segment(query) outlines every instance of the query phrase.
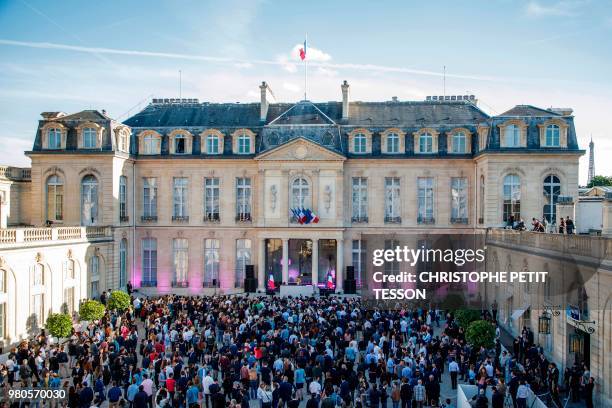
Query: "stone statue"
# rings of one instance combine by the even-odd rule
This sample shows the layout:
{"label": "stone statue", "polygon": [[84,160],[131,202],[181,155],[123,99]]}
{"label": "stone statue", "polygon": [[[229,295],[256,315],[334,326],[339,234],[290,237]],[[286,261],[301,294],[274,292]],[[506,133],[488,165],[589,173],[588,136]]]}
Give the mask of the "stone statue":
{"label": "stone statue", "polygon": [[271,208],[273,212],[274,210],[275,212],[277,200],[277,189],[276,185],[272,185],[270,189]]}
{"label": "stone statue", "polygon": [[332,192],[331,187],[330,185],[326,185],[324,191],[324,202],[326,211],[329,212],[331,205]]}

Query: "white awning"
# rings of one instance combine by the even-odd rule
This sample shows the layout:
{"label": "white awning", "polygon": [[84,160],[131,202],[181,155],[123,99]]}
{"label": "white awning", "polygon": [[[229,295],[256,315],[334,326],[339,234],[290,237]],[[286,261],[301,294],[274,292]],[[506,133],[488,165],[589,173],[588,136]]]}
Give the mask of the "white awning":
{"label": "white awning", "polygon": [[531,305],[527,304],[522,307],[514,311],[511,316],[511,319],[515,321],[519,319],[525,312],[527,310],[531,307],[529,306]]}

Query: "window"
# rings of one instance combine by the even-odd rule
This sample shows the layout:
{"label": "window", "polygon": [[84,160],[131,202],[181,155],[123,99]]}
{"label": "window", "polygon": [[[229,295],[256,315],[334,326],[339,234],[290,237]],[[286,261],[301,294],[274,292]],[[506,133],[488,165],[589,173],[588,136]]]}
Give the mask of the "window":
{"label": "window", "polygon": [[204,221],[216,222],[220,221],[220,210],[219,206],[220,194],[220,182],[219,178],[205,178],[204,197],[205,208],[204,211],[205,215],[204,217]]}
{"label": "window", "polygon": [[0,306],[0,339],[3,339],[7,337],[6,330],[6,303],[1,303]]}
{"label": "window", "polygon": [[546,204],[544,205],[543,214],[544,218],[551,224],[556,223],[556,206],[558,198],[561,192],[561,188],[560,179],[556,175],[550,174],[544,180],[544,185],[543,185]]}
{"label": "window", "polygon": [[467,192],[467,178],[462,177],[460,178],[451,178],[451,202],[452,206],[451,211],[451,223],[459,223],[468,224]]}
{"label": "window", "polygon": [[251,136],[245,133],[243,133],[239,135],[238,140],[238,153],[241,154],[250,154],[251,152]]}
{"label": "window", "polygon": [[59,176],[54,175],[47,178],[47,219],[51,221],[63,221],[63,199],[64,187],[63,182]]}
{"label": "window", "polygon": [[64,308],[63,312],[68,314],[71,317],[75,310],[74,305],[74,287],[69,287],[64,289],[64,298],[63,302]]}
{"label": "window", "polygon": [[39,264],[36,264],[34,268],[32,283],[33,286],[40,286],[44,285],[44,269],[43,265]]}
{"label": "window", "polygon": [[235,283],[235,287],[244,287],[245,272],[246,266],[251,264],[251,240],[247,239],[237,239],[236,242],[236,260]]}
{"label": "window", "polygon": [[546,126],[545,142],[547,147],[559,147],[560,145],[560,129],[558,125],[553,124]]}
{"label": "window", "polygon": [[384,221],[388,223],[401,223],[401,216],[400,187],[400,179],[397,177],[385,177],[385,217]]}
{"label": "window", "polygon": [[121,131],[119,134],[119,147],[120,151],[127,152],[129,152],[129,134],[125,131]]}
{"label": "window", "polygon": [[124,238],[120,241],[119,256],[119,287],[122,288],[126,287],[127,283],[127,261],[128,243],[126,238]]}
{"label": "window", "polygon": [[74,279],[76,278],[75,271],[75,262],[71,259],[69,259],[64,262],[65,278],[66,279]]}
{"label": "window", "polygon": [[143,255],[142,257],[143,263],[142,274],[143,272],[141,286],[157,286],[157,240],[154,238],[146,238],[142,240],[142,245]]}
{"label": "window", "polygon": [[515,174],[510,174],[505,176],[503,184],[503,221],[507,222],[511,220],[518,222],[520,218],[520,206],[521,192],[520,177]]}
{"label": "window", "polygon": [[482,174],[480,180],[480,197],[479,218],[479,223],[484,223],[485,209],[485,178]]}
{"label": "window", "polygon": [[97,132],[95,128],[85,128],[82,132],[82,147],[86,149],[92,149],[97,147]]}
{"label": "window", "polygon": [[47,132],[47,148],[50,149],[60,149],[61,147],[62,132],[61,129],[57,128],[50,128]]}
{"label": "window", "polygon": [[236,221],[251,221],[251,178],[236,178]]}
{"label": "window", "polygon": [[356,283],[358,287],[361,287],[363,278],[365,274],[366,269],[366,257],[367,249],[365,240],[352,240],[352,265],[354,269]]}
{"label": "window", "polygon": [[44,293],[36,293],[32,295],[30,307],[31,315],[30,317],[34,317],[36,326],[40,328],[44,325]]}
{"label": "window", "polygon": [[433,153],[433,138],[432,134],[425,132],[427,133],[422,133],[419,137],[419,153]]}
{"label": "window", "polygon": [[463,132],[457,132],[452,135],[452,152],[455,153],[466,153],[467,151],[466,146],[467,137],[466,139],[466,134]]}
{"label": "window", "polygon": [[433,178],[429,177],[421,177],[417,179],[418,197],[418,206],[417,223],[430,224],[435,222],[434,217],[434,207]]}
{"label": "window", "polygon": [[209,154],[219,154],[220,152],[220,141],[218,136],[216,135],[210,134],[206,136],[206,153]]}
{"label": "window", "polygon": [[308,208],[310,205],[310,193],[309,184],[307,180],[303,178],[298,178],[293,180],[291,188],[291,208],[297,209],[298,208]]}
{"label": "window", "polygon": [[219,282],[218,283],[219,265],[219,255],[220,241],[217,239],[205,239],[205,265],[203,285],[205,287],[217,287]]}
{"label": "window", "polygon": [[151,155],[160,154],[161,145],[160,144],[160,140],[158,136],[154,134],[146,134],[143,138],[143,150],[142,154]]}
{"label": "window", "polygon": [[361,154],[366,153],[367,149],[367,138],[365,134],[361,133],[358,133],[354,135],[353,140],[353,152],[357,154]]}
{"label": "window", "polygon": [[368,222],[368,198],[367,194],[368,186],[368,182],[367,178],[363,177],[354,177],[352,180],[352,222]]}
{"label": "window", "polygon": [[389,153],[399,153],[400,148],[399,150],[400,140],[399,135],[396,133],[389,133],[386,137],[386,152]]}
{"label": "window", "polygon": [[520,147],[520,128],[516,125],[512,124],[505,127],[504,134],[504,147]]}
{"label": "window", "polygon": [[157,191],[156,178],[143,178],[143,220],[153,220],[157,219]]}
{"label": "window", "polygon": [[184,287],[188,286],[188,240],[183,238],[174,238],[173,241],[173,251],[174,273],[174,278],[173,285],[175,286]]}
{"label": "window", "polygon": [[94,255],[90,258],[89,265],[90,287],[90,297],[95,298],[99,297],[99,287],[100,273],[99,275],[100,261],[99,256]]}
{"label": "window", "polygon": [[184,135],[177,134],[174,138],[174,153],[177,154],[185,154],[186,152],[186,139]]}
{"label": "window", "polygon": [[96,225],[98,218],[98,181],[93,175],[89,175],[82,178],[81,191],[81,195],[82,225],[88,226],[89,225]]}
{"label": "window", "polygon": [[128,221],[127,206],[127,176],[120,176],[119,181],[119,213],[120,221]]}
{"label": "window", "polygon": [[7,274],[6,270],[0,269],[0,293],[6,293],[7,291]]}
{"label": "window", "polygon": [[187,205],[188,207],[188,179],[184,177],[175,177],[173,180],[173,220],[188,220]]}

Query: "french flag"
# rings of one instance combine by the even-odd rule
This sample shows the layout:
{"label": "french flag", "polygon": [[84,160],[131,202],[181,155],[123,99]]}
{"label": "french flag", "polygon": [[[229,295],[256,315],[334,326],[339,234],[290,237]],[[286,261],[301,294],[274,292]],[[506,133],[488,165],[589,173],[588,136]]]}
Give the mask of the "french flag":
{"label": "french flag", "polygon": [[305,40],[304,39],[303,47],[299,49],[299,55],[302,61],[305,60],[306,56],[307,45],[307,41]]}
{"label": "french flag", "polygon": [[272,273],[270,273],[268,283],[268,287],[270,290],[274,290],[275,288],[275,284],[274,277]]}

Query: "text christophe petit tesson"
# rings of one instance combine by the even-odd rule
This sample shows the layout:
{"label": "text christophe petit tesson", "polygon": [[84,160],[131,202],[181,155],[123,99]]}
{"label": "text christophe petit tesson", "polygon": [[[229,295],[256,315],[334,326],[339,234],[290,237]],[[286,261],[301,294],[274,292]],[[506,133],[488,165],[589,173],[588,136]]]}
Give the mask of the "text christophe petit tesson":
{"label": "text christophe petit tesson", "polygon": [[[404,270],[408,267],[413,268],[418,264],[429,265],[434,262],[452,263],[459,267],[463,266],[467,263],[473,263],[482,264],[485,260],[486,247],[479,249],[418,249],[398,246],[394,249],[377,249],[373,251],[372,256],[373,271],[372,276],[373,284],[371,290],[378,300],[411,300],[427,298],[427,289],[419,288],[419,284],[436,285],[466,283],[545,283],[549,272],[543,271],[434,271],[410,272]],[[396,284],[397,287],[376,287],[378,284]],[[399,268],[395,266],[391,268],[381,268],[388,263],[398,264]],[[399,272],[384,272],[379,269],[386,269],[399,270]]]}

